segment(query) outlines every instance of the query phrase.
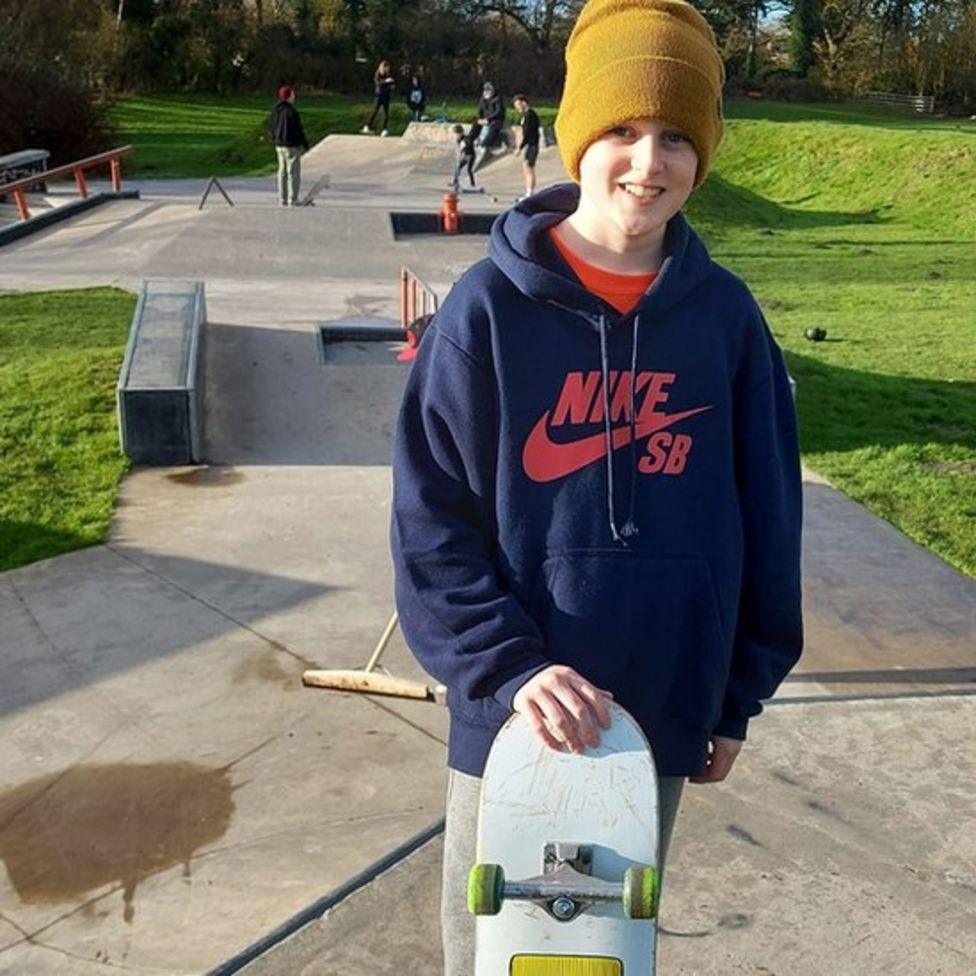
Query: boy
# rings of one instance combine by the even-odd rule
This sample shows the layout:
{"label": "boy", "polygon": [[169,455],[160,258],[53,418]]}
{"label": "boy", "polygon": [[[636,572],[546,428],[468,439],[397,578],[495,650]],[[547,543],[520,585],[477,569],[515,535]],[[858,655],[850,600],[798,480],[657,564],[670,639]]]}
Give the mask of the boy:
{"label": "boy", "polygon": [[465,875],[474,857],[479,778],[494,735],[513,709],[521,713],[548,746],[579,751],[598,742],[609,695],[633,714],[652,744],[661,777],[662,865],[685,779],[711,784],[727,777],[754,717],[800,656],[800,475],[795,417],[782,357],[746,284],[711,260],[680,208],[703,181],[722,135],[722,62],[706,20],[685,0],[589,0],[566,45],[567,75],[556,126],[562,161],[577,184],[549,187],[500,217],[493,226],[490,255],[460,278],[428,329],[409,377],[396,433],[392,538],[397,603],[403,634],[424,668],[447,685],[451,719],[442,912],[446,973],[471,976],[474,926],[464,907]]}
{"label": "boy", "polygon": [[297,96],[292,85],[281,85],[277,91],[278,101],[272,112],[269,122],[272,138],[275,144],[278,164],[277,173],[280,206],[298,206],[301,176],[301,159],[302,149],[307,151],[309,147],[298,111],[293,107]]}
{"label": "boy", "polygon": [[461,174],[466,168],[471,188],[475,190],[476,186],[473,168],[476,156],[474,145],[474,140],[470,134],[466,136],[462,125],[456,124],[452,129],[457,147],[454,174],[451,185],[456,192],[460,192],[460,180]]}
{"label": "boy", "polygon": [[523,163],[523,173],[525,181],[525,194],[520,200],[528,198],[535,192],[536,186],[535,166],[539,151],[540,123],[538,115],[531,107],[527,97],[523,94],[518,94],[513,100],[514,107],[521,115],[520,123],[522,134],[521,141],[516,151],[516,155],[522,155]]}

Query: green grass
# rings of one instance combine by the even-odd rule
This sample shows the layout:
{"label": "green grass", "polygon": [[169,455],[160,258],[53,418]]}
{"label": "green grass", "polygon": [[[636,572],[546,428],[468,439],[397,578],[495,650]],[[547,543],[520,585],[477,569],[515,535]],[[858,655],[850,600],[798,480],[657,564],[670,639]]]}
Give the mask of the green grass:
{"label": "green grass", "polygon": [[[126,98],[116,103],[111,114],[122,144],[132,144],[136,149],[130,166],[140,177],[201,177],[233,175],[262,175],[275,171],[275,153],[267,132],[267,120],[275,101],[263,95],[157,95]],[[345,95],[300,95],[296,103],[311,145],[331,133],[358,133],[373,108],[371,98]],[[401,135],[410,119],[405,104],[394,101],[391,106],[390,133]],[[448,110],[450,118],[467,121],[474,117],[476,101],[449,100]],[[427,109],[432,118],[439,113],[442,103],[432,103]],[[554,117],[555,109],[539,110],[545,123]]]}
{"label": "green grass", "polygon": [[114,392],[136,298],[116,289],[98,288],[85,290],[0,295],[0,571],[102,541],[107,530],[118,484],[126,466],[119,449]]}
{"label": "green grass", "polygon": [[[849,495],[969,575],[976,575],[976,218],[971,199],[976,180],[976,128],[974,124],[866,113],[859,107],[744,103],[732,106],[728,136],[705,187],[691,199],[687,210],[717,259],[743,277],[755,293],[797,379],[801,444],[805,462]],[[809,326],[826,327],[829,341],[813,344],[802,336]]]}

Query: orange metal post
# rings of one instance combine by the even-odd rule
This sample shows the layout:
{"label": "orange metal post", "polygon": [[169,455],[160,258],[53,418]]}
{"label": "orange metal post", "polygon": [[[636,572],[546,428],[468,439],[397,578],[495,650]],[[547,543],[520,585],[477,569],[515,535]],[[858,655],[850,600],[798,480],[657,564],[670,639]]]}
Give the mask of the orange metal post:
{"label": "orange metal post", "polygon": [[121,158],[115,157],[110,160],[111,183],[114,192],[121,192]]}
{"label": "orange metal post", "polygon": [[401,326],[405,330],[410,320],[408,316],[407,304],[408,298],[408,273],[404,267],[401,271]]}
{"label": "orange metal post", "polygon": [[29,212],[26,201],[25,195],[23,190],[18,188],[12,191],[17,207],[20,219],[25,220],[29,218]]}
{"label": "orange metal post", "polygon": [[76,169],[74,172],[74,177],[79,193],[82,198],[88,198],[88,193],[84,170],[80,169]]}

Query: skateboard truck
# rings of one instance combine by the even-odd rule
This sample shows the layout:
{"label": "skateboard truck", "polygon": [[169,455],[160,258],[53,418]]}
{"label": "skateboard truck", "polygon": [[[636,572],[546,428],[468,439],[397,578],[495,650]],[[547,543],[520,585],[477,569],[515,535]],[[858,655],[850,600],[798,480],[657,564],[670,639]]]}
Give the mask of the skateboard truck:
{"label": "skateboard truck", "polygon": [[609,882],[592,876],[593,850],[590,846],[564,842],[550,842],[545,845],[543,852],[543,874],[518,881],[505,881],[502,866],[494,864],[476,864],[469,875],[468,892],[468,908],[474,915],[493,915],[499,912],[504,901],[531,901],[539,905],[558,922],[569,922],[596,903],[623,903],[625,914],[632,919],[651,919],[656,918],[659,890],[657,869],[649,866],[632,866],[626,870],[623,883]]}

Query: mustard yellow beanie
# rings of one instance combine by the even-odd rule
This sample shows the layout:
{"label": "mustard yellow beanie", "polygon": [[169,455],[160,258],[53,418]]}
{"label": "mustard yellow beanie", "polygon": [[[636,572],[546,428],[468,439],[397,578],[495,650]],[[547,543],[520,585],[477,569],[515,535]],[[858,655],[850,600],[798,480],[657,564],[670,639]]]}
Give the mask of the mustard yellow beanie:
{"label": "mustard yellow beanie", "polygon": [[578,182],[580,160],[590,144],[610,128],[633,119],[652,118],[663,120],[687,132],[700,158],[694,186],[704,182],[713,156],[723,136],[722,90],[726,75],[713,31],[701,13],[685,0],[588,0],[574,26],[566,48],[567,76],[555,126],[560,153],[567,172]]}

